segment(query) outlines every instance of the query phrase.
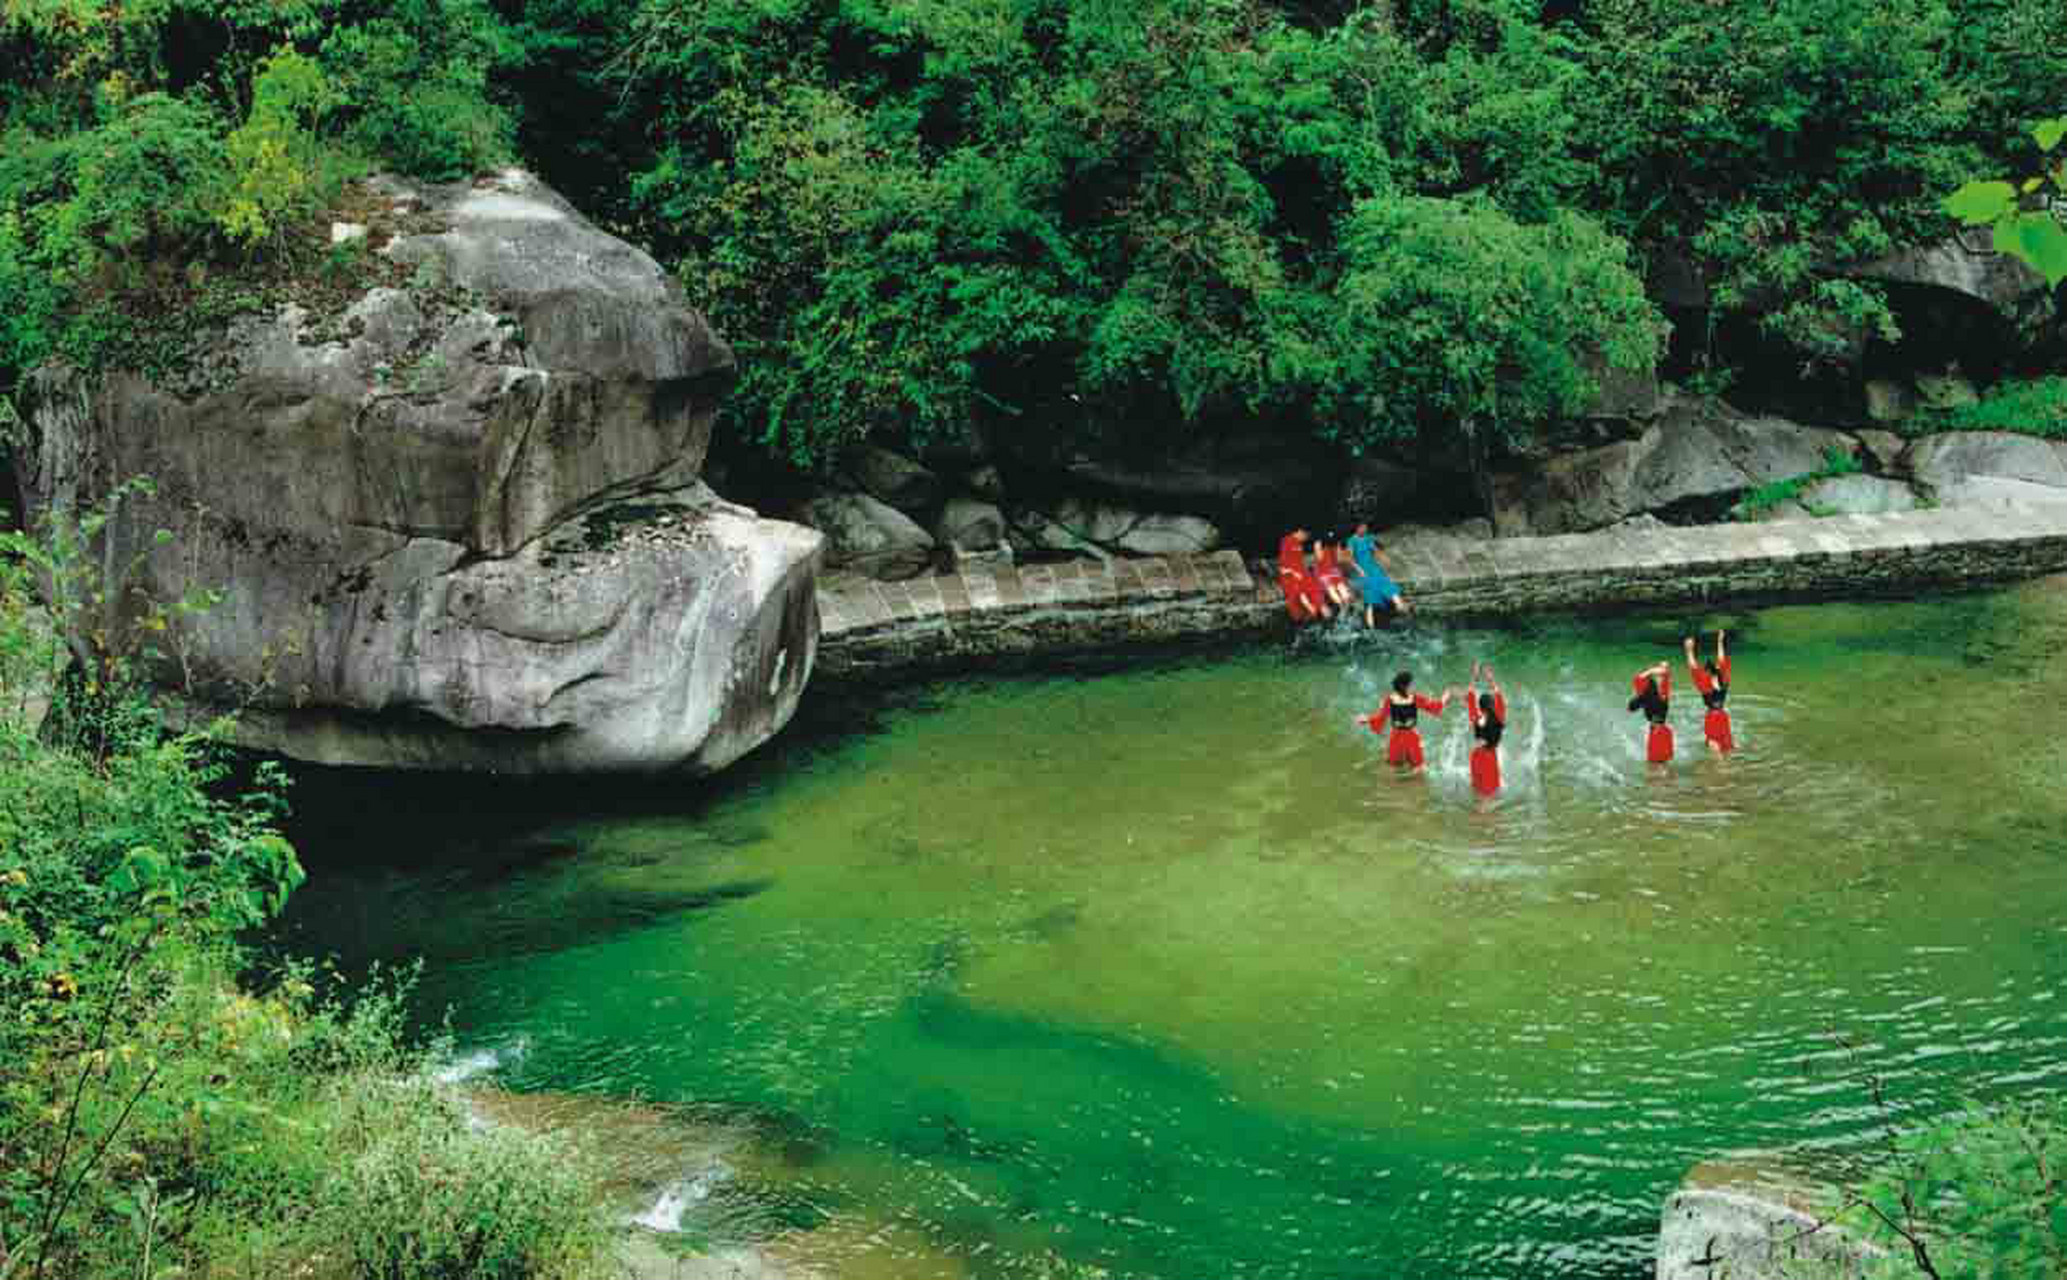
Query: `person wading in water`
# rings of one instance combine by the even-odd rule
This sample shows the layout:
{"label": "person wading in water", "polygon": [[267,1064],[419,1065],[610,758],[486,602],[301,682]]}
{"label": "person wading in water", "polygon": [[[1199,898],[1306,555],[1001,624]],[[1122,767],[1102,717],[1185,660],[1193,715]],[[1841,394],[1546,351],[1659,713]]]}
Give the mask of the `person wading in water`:
{"label": "person wading in water", "polygon": [[1670,691],[1670,667],[1668,662],[1660,662],[1636,672],[1632,681],[1634,696],[1629,700],[1628,711],[1633,712],[1642,711],[1649,726],[1646,747],[1646,760],[1652,764],[1665,764],[1672,759],[1674,746],[1672,729],[1668,719]]}
{"label": "person wading in water", "polygon": [[1424,711],[1438,718],[1447,706],[1451,692],[1447,690],[1440,700],[1410,692],[1413,674],[1403,670],[1393,679],[1393,690],[1379,710],[1365,718],[1364,723],[1375,733],[1384,733],[1389,725],[1387,759],[1389,764],[1410,766],[1417,773],[1425,767],[1424,748],[1418,729],[1418,714]]}
{"label": "person wading in water", "polygon": [[[1491,667],[1474,662],[1471,684],[1466,689],[1466,706],[1473,732],[1478,744],[1471,752],[1470,767],[1473,788],[1481,795],[1490,796],[1498,792],[1502,783],[1498,749],[1505,727],[1507,712],[1504,696]],[[1480,695],[1477,686],[1481,673],[1487,684],[1489,692]]]}
{"label": "person wading in water", "polygon": [[1718,754],[1727,754],[1734,749],[1732,722],[1725,705],[1730,688],[1731,667],[1725,646],[1725,632],[1718,629],[1714,657],[1704,662],[1697,660],[1696,638],[1690,635],[1684,639],[1684,652],[1695,685],[1707,709],[1704,721],[1704,733],[1709,749]]}

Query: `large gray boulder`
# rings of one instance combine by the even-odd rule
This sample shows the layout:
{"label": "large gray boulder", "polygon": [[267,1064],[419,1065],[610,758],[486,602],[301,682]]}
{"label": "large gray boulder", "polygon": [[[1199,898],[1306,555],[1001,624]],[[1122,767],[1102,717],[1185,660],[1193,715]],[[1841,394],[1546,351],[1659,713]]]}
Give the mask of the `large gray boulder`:
{"label": "large gray boulder", "polygon": [[1203,553],[1217,549],[1221,540],[1217,526],[1200,516],[1166,513],[1145,513],[1115,504],[1071,498],[1063,500],[1051,511],[1021,511],[1014,514],[1017,533],[1037,551],[1154,556]]}
{"label": "large gray boulder", "polygon": [[1653,512],[1694,500],[1720,500],[1746,489],[1821,469],[1828,449],[1854,452],[1857,443],[1844,432],[1804,426],[1785,419],[1745,415],[1711,400],[1679,399],[1636,439],[1551,458],[1494,476],[1494,521],[1500,536],[1549,535],[1598,529],[1639,513]]}
{"label": "large gray boulder", "polygon": [[15,461],[32,516],[97,506],[127,477],[149,476],[153,491],[125,498],[105,532],[104,565],[133,567],[97,622],[113,637],[133,635],[151,607],[202,589],[223,593],[213,610],[175,624],[154,673],[200,713],[237,706],[245,740],[298,757],[347,764],[537,772],[721,768],[779,729],[793,712],[815,656],[818,535],[722,502],[697,481],[718,400],[731,380],[731,354],[652,258],[597,229],[526,173],[509,171],[475,183],[421,188],[383,180],[371,192],[385,208],[368,237],[386,280],[323,312],[290,304],[195,339],[195,357],[180,377],[42,370],[27,387],[31,440]]}
{"label": "large gray boulder", "polygon": [[2011,312],[2047,294],[2045,281],[2037,272],[2018,259],[1994,251],[1986,228],[1930,244],[1906,247],[1875,260],[1846,268],[1844,274],[1861,279],[1944,289],[1974,299],[2000,311]]}
{"label": "large gray boulder", "polygon": [[848,473],[860,489],[878,500],[907,513],[921,511],[938,505],[944,488],[938,476],[919,462],[889,450],[866,445],[857,451],[847,464]]}
{"label": "large gray boulder", "polygon": [[826,560],[829,567],[845,569],[884,581],[910,578],[926,572],[933,564],[935,540],[903,512],[865,493],[829,490],[815,494],[800,504],[795,517],[823,533],[828,541]]}
{"label": "large gray boulder", "polygon": [[1941,506],[2006,509],[2067,503],[2067,443],[2004,432],[1947,432],[1917,441],[1906,454],[1913,479]]}

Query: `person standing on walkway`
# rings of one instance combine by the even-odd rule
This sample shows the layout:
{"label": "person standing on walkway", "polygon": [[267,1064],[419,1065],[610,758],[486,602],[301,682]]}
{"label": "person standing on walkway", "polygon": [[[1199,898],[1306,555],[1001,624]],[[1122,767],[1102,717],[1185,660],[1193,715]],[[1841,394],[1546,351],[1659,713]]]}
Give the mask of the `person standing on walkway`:
{"label": "person standing on walkway", "polygon": [[1670,678],[1670,662],[1658,662],[1635,673],[1632,682],[1634,696],[1629,700],[1628,710],[1633,713],[1641,710],[1649,726],[1646,747],[1646,760],[1653,765],[1667,763],[1672,759],[1674,746],[1673,733],[1669,720]]}
{"label": "person standing on walkway", "polygon": [[1714,657],[1704,662],[1697,661],[1696,637],[1690,635],[1684,639],[1684,652],[1695,685],[1707,709],[1704,721],[1704,733],[1709,749],[1718,754],[1726,754],[1735,749],[1731,718],[1725,706],[1730,687],[1731,667],[1725,644],[1725,631],[1718,629]]}
{"label": "person standing on walkway", "polygon": [[1446,708],[1450,695],[1448,689],[1440,700],[1411,692],[1412,672],[1400,671],[1392,682],[1393,690],[1379,710],[1368,716],[1364,721],[1373,733],[1383,733],[1390,727],[1387,752],[1387,763],[1397,766],[1405,765],[1418,772],[1425,767],[1425,754],[1418,728],[1418,715],[1424,711],[1438,718]]}
{"label": "person standing on walkway", "polygon": [[1310,534],[1303,526],[1290,531],[1281,539],[1278,560],[1280,585],[1284,593],[1287,610],[1294,622],[1302,623],[1332,616],[1318,583],[1307,568],[1305,546]]}
{"label": "person standing on walkway", "polygon": [[1364,612],[1367,629],[1376,627],[1376,611],[1381,607],[1400,614],[1411,613],[1411,608],[1388,571],[1389,562],[1368,524],[1360,522],[1347,544],[1351,557],[1350,572],[1356,576],[1355,585],[1364,602]]}
{"label": "person standing on walkway", "polygon": [[[1477,744],[1470,754],[1470,769],[1473,788],[1482,796],[1490,796],[1498,792],[1502,783],[1498,752],[1499,744],[1504,733],[1507,711],[1504,696],[1491,667],[1474,662],[1472,680],[1465,693],[1467,712]],[[1478,682],[1482,672],[1488,686],[1488,693],[1478,693]]]}

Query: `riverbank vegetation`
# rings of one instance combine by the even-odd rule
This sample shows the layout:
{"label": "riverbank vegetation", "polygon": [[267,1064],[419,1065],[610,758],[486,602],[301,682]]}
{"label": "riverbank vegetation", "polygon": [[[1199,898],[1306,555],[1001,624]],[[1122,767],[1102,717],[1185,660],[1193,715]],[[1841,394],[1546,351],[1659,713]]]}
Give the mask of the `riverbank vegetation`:
{"label": "riverbank vegetation", "polygon": [[[259,971],[237,937],[276,912],[302,876],[293,850],[277,831],[285,797],[275,769],[233,763],[219,726],[182,730],[163,721],[122,660],[95,649],[90,629],[74,628],[80,652],[58,639],[67,612],[87,607],[101,588],[74,527],[47,541],[0,534],[0,1064],[0,1277],[10,1280],[127,1276],[547,1277],[589,1274],[613,1245],[597,1168],[558,1139],[478,1126],[453,1094],[425,1077],[425,1049],[402,1034],[406,982],[379,979],[354,994],[305,966]],[[182,621],[165,613],[145,625],[164,636]]]}
{"label": "riverbank vegetation", "polygon": [[1472,460],[1578,410],[1605,370],[1668,367],[1705,387],[1728,387],[1748,365],[1814,369],[1901,328],[1885,288],[1844,268],[1954,230],[1941,198],[1972,177],[2033,167],[2032,124],[2055,117],[2067,75],[2067,11],[2044,0],[1807,0],[1717,6],[1692,0],[1444,0],[1310,4],[1249,0],[641,0],[629,20],[616,0],[304,0],[261,6],[196,1],[145,5],[16,3],[0,19],[0,57],[25,70],[0,87],[0,389],[40,358],[102,359],[153,296],[228,310],[255,302],[230,282],[324,242],[319,217],[348,175],[376,166],[442,179],[521,157],[593,215],[649,246],[679,274],[742,357],[727,429],[798,468],[828,465],[862,439],[909,449],[982,431],[1031,452],[1141,448],[1228,426]]}

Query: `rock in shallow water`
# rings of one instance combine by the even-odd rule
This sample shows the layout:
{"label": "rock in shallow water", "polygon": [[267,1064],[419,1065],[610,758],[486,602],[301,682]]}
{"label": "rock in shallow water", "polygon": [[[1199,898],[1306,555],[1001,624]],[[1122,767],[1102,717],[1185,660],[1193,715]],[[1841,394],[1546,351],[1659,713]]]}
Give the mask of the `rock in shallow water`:
{"label": "rock in shallow water", "polygon": [[732,355],[650,257],[595,228],[528,175],[511,171],[481,183],[416,189],[386,182],[375,190],[410,215],[379,250],[414,270],[407,285],[372,288],[328,320],[291,304],[206,338],[208,377],[173,385],[130,371],[93,378],[59,368],[39,372],[28,391],[33,440],[15,461],[33,515],[96,505],[129,476],[150,476],[155,492],[126,500],[107,530],[106,564],[136,566],[99,621],[115,636],[132,636],[149,605],[216,588],[220,604],[174,629],[154,673],[202,713],[241,706],[244,740],[300,758],[363,765],[535,772],[720,768],[777,731],[793,712],[816,653],[818,535],[720,501],[696,480]]}

